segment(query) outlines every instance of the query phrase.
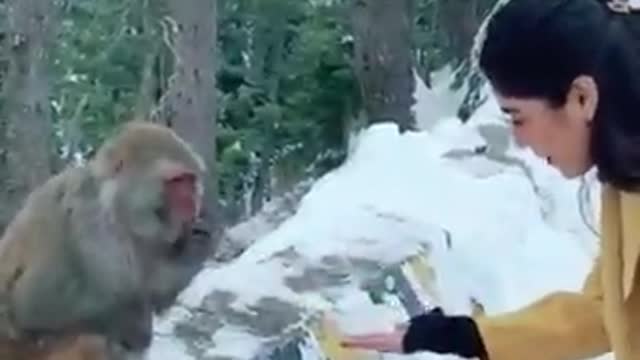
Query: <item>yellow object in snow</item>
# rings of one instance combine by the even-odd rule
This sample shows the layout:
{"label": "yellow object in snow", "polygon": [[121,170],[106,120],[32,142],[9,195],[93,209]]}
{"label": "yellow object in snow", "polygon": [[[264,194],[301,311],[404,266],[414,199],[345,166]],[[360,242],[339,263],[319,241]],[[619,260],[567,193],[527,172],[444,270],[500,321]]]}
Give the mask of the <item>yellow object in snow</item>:
{"label": "yellow object in snow", "polygon": [[378,358],[371,353],[360,350],[345,348],[341,346],[343,335],[339,329],[335,320],[332,319],[330,315],[324,315],[321,320],[312,327],[312,331],[318,344],[326,358],[329,360],[373,360]]}

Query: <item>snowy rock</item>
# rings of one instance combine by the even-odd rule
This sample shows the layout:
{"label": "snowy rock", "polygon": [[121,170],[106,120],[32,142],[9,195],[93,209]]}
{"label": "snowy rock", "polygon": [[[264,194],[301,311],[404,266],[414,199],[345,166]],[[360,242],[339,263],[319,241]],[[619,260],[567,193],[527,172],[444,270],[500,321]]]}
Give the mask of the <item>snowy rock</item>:
{"label": "snowy rock", "polygon": [[[381,331],[436,303],[451,313],[470,313],[478,303],[489,314],[516,309],[551,291],[561,289],[578,290],[592,264],[597,241],[579,214],[577,193],[580,183],[565,180],[525,151],[503,142],[500,152],[522,162],[530,174],[511,164],[492,161],[493,171],[470,171],[462,160],[445,156],[465,144],[464,137],[481,145],[487,141],[477,127],[487,122],[472,119],[469,123],[442,131],[399,134],[394,125],[377,125],[360,134],[355,148],[345,164],[317,181],[303,198],[296,213],[275,230],[262,237],[233,262],[202,271],[165,317],[157,319],[157,334],[148,358],[152,360],[221,359],[321,359],[323,352],[336,351],[335,339],[339,332]],[[453,358],[424,354],[414,357],[425,359]],[[373,359],[371,353],[348,358]],[[385,360],[398,357],[385,354]],[[422,266],[413,265],[417,258]]]}

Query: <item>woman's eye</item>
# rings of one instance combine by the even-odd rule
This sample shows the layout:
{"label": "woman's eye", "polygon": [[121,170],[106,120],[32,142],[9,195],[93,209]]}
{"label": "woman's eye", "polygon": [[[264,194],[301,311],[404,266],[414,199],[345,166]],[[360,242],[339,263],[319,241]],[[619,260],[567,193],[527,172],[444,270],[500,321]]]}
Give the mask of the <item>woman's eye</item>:
{"label": "woman's eye", "polygon": [[517,118],[513,118],[511,121],[512,126],[517,127],[523,125],[524,121],[521,119]]}

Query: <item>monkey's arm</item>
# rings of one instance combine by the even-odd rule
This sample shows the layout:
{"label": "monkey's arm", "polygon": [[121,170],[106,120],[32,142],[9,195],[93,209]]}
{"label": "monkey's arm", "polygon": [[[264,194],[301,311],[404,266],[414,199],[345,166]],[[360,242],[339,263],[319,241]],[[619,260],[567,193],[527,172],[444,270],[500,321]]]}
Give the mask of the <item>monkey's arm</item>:
{"label": "monkey's arm", "polygon": [[[47,207],[51,221],[44,223],[49,227],[40,234],[31,234],[27,240],[38,244],[43,256],[35,261],[25,262],[26,266],[11,292],[14,319],[18,329],[37,333],[55,333],[73,331],[90,331],[108,335],[123,343],[136,344],[147,344],[151,336],[150,309],[145,305],[144,296],[146,289],[142,283],[132,244],[117,238],[114,229],[99,204],[95,186],[90,177],[77,180],[81,182],[76,191],[67,191],[58,207]],[[129,311],[134,307],[140,311]]]}
{"label": "monkey's arm", "polygon": [[62,341],[54,347],[38,358],[28,358],[31,360],[85,360],[89,359],[96,360],[107,360],[113,358],[109,351],[107,342],[105,338],[99,336],[83,335],[71,339]]}
{"label": "monkey's arm", "polygon": [[165,257],[158,260],[154,263],[155,268],[152,272],[150,284],[151,284],[152,301],[155,312],[162,312],[175,303],[177,296],[188,286],[195,275],[202,269],[207,258],[211,255],[215,248],[216,244],[209,226],[201,216],[198,220],[190,232],[181,236],[178,240],[169,250]]}
{"label": "monkey's arm", "polygon": [[59,331],[89,323],[114,307],[125,298],[126,294],[120,289],[129,289],[133,286],[126,275],[135,276],[135,273],[127,274],[126,263],[116,252],[114,247],[108,245],[113,240],[105,235],[100,225],[91,220],[95,214],[86,210],[86,223],[80,224],[60,219],[60,227],[66,227],[65,231],[51,231],[51,246],[42,245],[47,255],[27,261],[11,290],[13,319],[19,329],[31,331]]}
{"label": "monkey's arm", "polygon": [[591,358],[608,352],[610,348],[602,316],[602,291],[600,281],[600,263],[599,259],[585,283],[582,293],[556,292],[518,311],[495,317],[479,317],[475,319],[478,326],[490,360],[507,360],[511,359],[528,360],[538,360],[542,353],[544,358],[550,360],[562,360]]}
{"label": "monkey's arm", "polygon": [[107,335],[109,339],[126,348],[140,350],[149,346],[152,338],[152,310],[147,297],[148,289],[142,277],[143,268],[134,244],[130,239],[118,237],[118,229],[110,219],[108,214],[95,200],[80,202],[75,209],[74,230],[72,246],[77,274],[84,280],[84,287],[72,304],[76,307],[72,310],[82,329],[86,329]]}
{"label": "monkey's arm", "polygon": [[67,320],[72,316],[68,310],[69,304],[73,304],[77,290],[82,278],[73,273],[74,261],[68,254],[69,248],[67,240],[70,234],[69,215],[59,201],[66,194],[65,187],[71,177],[76,176],[75,171],[62,173],[52,178],[30,194],[23,207],[16,215],[6,230],[2,240],[0,252],[0,281],[9,311],[12,324],[18,332],[26,331],[58,329],[67,324]]}

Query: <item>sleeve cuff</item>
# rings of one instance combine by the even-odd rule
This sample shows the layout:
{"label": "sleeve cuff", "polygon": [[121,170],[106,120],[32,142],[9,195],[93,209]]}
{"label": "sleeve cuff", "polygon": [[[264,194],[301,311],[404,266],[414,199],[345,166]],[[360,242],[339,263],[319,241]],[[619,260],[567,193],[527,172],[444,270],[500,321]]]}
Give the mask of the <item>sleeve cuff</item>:
{"label": "sleeve cuff", "polygon": [[487,353],[478,328],[476,323],[471,317],[461,316],[450,317],[439,314],[428,313],[413,318],[403,339],[403,351],[406,353],[411,353],[419,351],[428,351],[443,354],[455,354],[467,358],[471,358],[478,357],[482,359],[487,359]]}

